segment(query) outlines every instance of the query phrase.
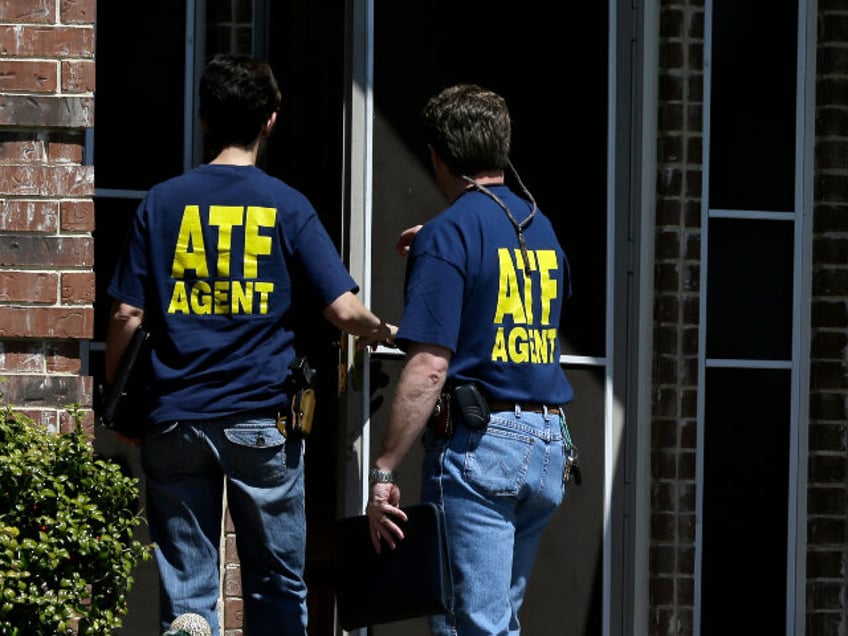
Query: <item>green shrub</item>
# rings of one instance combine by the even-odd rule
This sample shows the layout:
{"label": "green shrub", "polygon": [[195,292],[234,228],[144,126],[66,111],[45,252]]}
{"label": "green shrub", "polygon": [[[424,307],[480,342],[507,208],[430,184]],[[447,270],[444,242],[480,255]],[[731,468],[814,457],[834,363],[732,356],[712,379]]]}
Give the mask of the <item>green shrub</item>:
{"label": "green shrub", "polygon": [[134,528],[143,521],[137,510],[138,480],[123,474],[118,464],[97,457],[83,430],[79,413],[74,408],[75,431],[64,434],[51,433],[5,405],[0,412],[0,633],[6,636],[107,635],[121,625],[127,610],[127,595],[134,581],[132,573],[138,562],[151,557],[151,547],[134,539]]}

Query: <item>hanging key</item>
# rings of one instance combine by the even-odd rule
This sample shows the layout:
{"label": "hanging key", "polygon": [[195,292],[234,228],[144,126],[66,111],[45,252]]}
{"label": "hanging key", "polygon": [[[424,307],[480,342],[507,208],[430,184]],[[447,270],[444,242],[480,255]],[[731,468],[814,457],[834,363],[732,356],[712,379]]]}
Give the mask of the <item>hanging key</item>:
{"label": "hanging key", "polygon": [[578,455],[577,448],[572,445],[567,452],[567,453],[563,475],[564,486],[573,481],[575,485],[579,486],[582,482],[582,477],[578,460]]}

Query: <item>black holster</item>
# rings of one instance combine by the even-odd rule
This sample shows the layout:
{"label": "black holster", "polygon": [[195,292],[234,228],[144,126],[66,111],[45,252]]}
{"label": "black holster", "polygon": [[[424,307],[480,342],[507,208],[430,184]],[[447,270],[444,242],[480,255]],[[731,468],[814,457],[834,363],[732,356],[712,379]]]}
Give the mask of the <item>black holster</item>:
{"label": "black holster", "polygon": [[439,437],[450,436],[453,432],[456,423],[462,423],[473,431],[484,431],[487,427],[490,415],[490,408],[474,382],[454,386],[440,393],[429,422],[429,426],[434,434]]}
{"label": "black holster", "polygon": [[310,366],[306,358],[301,356],[294,359],[289,367],[292,372],[291,377],[293,388],[290,399],[290,412],[286,418],[278,418],[278,427],[285,437],[304,438],[310,436],[316,401],[314,388],[316,371]]}

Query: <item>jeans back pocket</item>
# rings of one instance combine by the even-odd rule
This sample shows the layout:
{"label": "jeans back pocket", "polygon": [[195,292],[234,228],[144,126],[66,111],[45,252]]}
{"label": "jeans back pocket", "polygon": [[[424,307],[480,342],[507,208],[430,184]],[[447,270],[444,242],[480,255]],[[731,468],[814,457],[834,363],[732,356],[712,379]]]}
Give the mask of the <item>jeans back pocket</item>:
{"label": "jeans back pocket", "polygon": [[518,431],[501,428],[496,425],[497,419],[492,417],[490,425],[484,433],[470,433],[468,447],[466,452],[464,473],[467,480],[479,490],[492,496],[517,496],[525,483],[534,444],[533,436]]}
{"label": "jeans back pocket", "polygon": [[233,476],[253,485],[271,484],[285,474],[287,465],[285,449],[286,439],[275,426],[241,426],[223,429],[226,440],[230,443],[224,457],[228,470]]}

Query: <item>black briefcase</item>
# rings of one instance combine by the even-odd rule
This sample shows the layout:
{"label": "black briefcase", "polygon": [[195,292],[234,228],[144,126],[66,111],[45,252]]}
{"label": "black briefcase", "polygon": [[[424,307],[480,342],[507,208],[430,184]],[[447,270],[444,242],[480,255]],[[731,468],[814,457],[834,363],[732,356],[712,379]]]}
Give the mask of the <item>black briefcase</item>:
{"label": "black briefcase", "polygon": [[397,543],[396,550],[390,550],[385,543],[381,554],[376,553],[370,539],[367,515],[339,519],[336,528],[336,592],[338,616],[342,628],[348,631],[366,626],[432,615],[448,613],[452,605],[453,583],[447,549],[447,540],[443,510],[432,503],[421,503],[402,507],[409,520],[400,524],[406,537]]}
{"label": "black briefcase", "polygon": [[149,387],[152,376],[151,357],[151,335],[143,325],[138,325],[123,356],[112,385],[108,387],[102,384],[98,387],[100,401],[96,408],[96,420],[100,426],[134,438],[143,438],[148,429],[149,397]]}

